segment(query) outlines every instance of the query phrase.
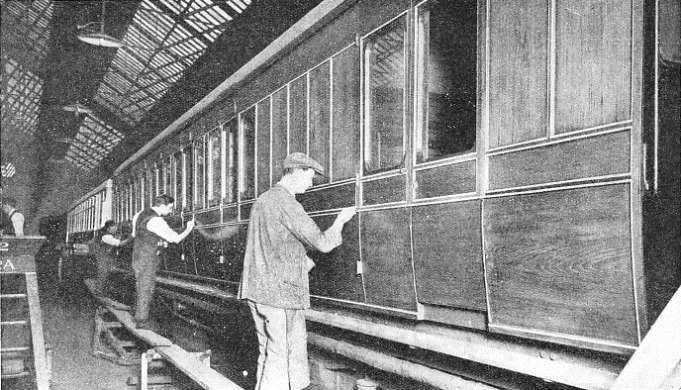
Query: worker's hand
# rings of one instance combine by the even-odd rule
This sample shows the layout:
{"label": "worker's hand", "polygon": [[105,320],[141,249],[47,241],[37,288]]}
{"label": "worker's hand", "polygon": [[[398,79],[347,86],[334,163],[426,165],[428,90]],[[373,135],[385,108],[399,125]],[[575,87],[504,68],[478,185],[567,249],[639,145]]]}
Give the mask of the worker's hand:
{"label": "worker's hand", "polygon": [[193,229],[196,223],[195,219],[194,219],[187,221],[187,228],[191,230]]}
{"label": "worker's hand", "polygon": [[344,224],[350,220],[356,213],[356,207],[352,206],[351,207],[343,208],[339,214],[338,215],[337,220],[342,223]]}

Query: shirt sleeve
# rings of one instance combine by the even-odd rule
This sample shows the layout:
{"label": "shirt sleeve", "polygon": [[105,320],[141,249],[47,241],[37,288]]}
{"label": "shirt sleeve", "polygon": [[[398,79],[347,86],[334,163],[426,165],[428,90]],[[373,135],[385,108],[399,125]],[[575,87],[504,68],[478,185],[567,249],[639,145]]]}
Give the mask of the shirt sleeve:
{"label": "shirt sleeve", "polygon": [[324,232],[322,232],[315,222],[307,214],[301,205],[297,202],[287,207],[283,207],[283,222],[295,237],[307,245],[325,253],[329,252],[341,244],[342,240],[341,230],[335,224]]}
{"label": "shirt sleeve", "polygon": [[121,241],[117,239],[112,235],[111,234],[107,234],[102,237],[102,242],[112,246],[119,246],[121,245]]}
{"label": "shirt sleeve", "polygon": [[20,237],[24,236],[24,224],[25,220],[23,214],[19,213],[20,212],[16,212],[12,215],[11,219],[16,237]]}
{"label": "shirt sleeve", "polygon": [[146,228],[160,237],[165,240],[172,243],[179,243],[181,240],[181,236],[172,229],[163,218],[159,217],[151,217],[147,223]]}
{"label": "shirt sleeve", "polygon": [[135,214],[134,215],[132,219],[132,229],[131,236],[134,238],[136,235],[136,228],[137,220],[139,216],[141,213],[141,211],[140,211]]}

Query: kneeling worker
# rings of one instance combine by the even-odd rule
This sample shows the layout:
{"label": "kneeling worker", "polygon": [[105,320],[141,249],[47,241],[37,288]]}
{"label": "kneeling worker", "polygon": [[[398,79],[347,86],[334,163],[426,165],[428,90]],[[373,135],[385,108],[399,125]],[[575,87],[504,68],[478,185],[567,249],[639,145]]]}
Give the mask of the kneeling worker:
{"label": "kneeling worker", "polygon": [[165,242],[178,243],[188,236],[195,224],[194,220],[188,221],[185,230],[179,234],[172,229],[162,217],[168,215],[172,212],[174,199],[166,194],[155,197],[152,207],[143,210],[134,216],[132,223],[133,229],[134,244],[132,258],[132,266],[136,281],[136,308],[134,316],[137,327],[141,329],[150,329],[149,319],[150,305],[154,295],[156,273],[160,264],[160,249]]}
{"label": "kneeling worker", "polygon": [[240,298],[247,300],[255,325],[259,346],[256,390],[301,390],[311,383],[308,363],[305,309],[310,307],[308,271],[315,265],[306,253],[306,246],[327,253],[342,243],[341,231],[345,223],[353,217],[356,211],[354,207],[343,209],[329,229],[323,232],[307,214],[301,204],[296,200],[295,195],[303,193],[312,186],[314,175],[324,173],[321,164],[302,153],[293,153],[284,160],[284,175],[280,181],[257,199],[251,210],[240,292]]}

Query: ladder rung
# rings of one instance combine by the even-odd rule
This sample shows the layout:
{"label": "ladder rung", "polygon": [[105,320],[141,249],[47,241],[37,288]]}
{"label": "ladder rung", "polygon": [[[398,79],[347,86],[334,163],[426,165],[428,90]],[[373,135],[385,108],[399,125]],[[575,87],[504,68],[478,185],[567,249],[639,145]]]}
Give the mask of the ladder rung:
{"label": "ladder rung", "polygon": [[0,348],[0,352],[4,353],[13,352],[19,352],[28,351],[32,350],[28,347],[8,347],[6,348]]}
{"label": "ladder rung", "polygon": [[27,297],[27,294],[0,294],[0,298],[23,298]]}
{"label": "ladder rung", "polygon": [[7,325],[27,325],[28,323],[29,322],[25,320],[22,320],[18,321],[6,321],[0,322],[0,325],[4,326]]}

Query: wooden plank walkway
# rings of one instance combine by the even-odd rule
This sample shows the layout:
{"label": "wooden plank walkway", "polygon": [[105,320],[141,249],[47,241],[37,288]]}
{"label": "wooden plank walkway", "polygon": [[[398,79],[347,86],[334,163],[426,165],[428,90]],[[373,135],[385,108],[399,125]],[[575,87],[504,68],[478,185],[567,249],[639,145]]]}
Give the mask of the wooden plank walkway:
{"label": "wooden plank walkway", "polygon": [[[150,330],[136,328],[134,320],[128,306],[106,297],[100,296],[94,293],[92,280],[86,280],[86,284],[98,301],[107,308],[128,331],[141,340],[150,345],[155,352],[165,360],[171,363],[204,389],[211,390],[244,390],[242,388],[200,360],[195,353],[188,352],[168,339]],[[144,365],[148,363],[143,357],[141,364]],[[146,383],[146,378],[142,378],[141,383]]]}

